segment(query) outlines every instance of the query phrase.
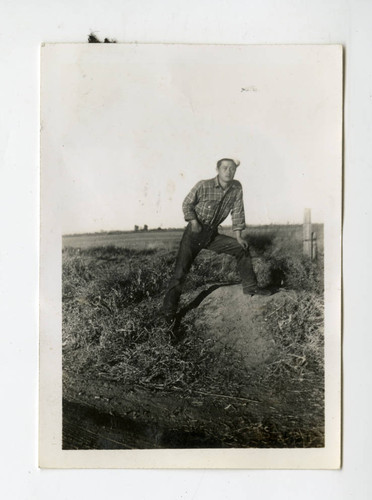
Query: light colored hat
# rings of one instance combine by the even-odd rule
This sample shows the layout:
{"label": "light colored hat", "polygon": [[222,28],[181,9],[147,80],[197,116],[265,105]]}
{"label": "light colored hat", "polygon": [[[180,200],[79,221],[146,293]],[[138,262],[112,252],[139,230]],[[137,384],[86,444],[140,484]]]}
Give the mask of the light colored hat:
{"label": "light colored hat", "polygon": [[237,168],[240,164],[240,160],[239,160],[235,158],[225,157],[218,160],[217,164],[225,160],[233,161],[235,164]]}

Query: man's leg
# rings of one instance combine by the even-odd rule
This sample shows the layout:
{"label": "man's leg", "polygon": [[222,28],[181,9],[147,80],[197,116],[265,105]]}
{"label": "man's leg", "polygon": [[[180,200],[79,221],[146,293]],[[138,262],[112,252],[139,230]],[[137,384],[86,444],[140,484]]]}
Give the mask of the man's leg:
{"label": "man's leg", "polygon": [[219,254],[223,253],[231,255],[235,257],[237,261],[237,268],[242,281],[243,291],[256,288],[257,286],[257,280],[254,272],[250,255],[248,250],[244,250],[240,244],[233,238],[225,235],[217,234],[213,241],[208,245],[207,249],[214,251]]}
{"label": "man's leg", "polygon": [[182,286],[193,262],[197,255],[203,247],[202,242],[202,233],[195,234],[191,233],[191,229],[188,225],[183,235],[176,260],[175,269],[174,273],[169,283],[168,288],[163,303],[162,312],[167,319],[171,320],[175,317],[180,297],[182,290]]}

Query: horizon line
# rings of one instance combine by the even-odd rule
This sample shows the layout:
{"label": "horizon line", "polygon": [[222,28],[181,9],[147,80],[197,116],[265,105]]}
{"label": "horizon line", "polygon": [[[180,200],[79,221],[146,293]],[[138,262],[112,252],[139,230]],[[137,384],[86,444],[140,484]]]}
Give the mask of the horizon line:
{"label": "horizon line", "polygon": [[[143,229],[143,226],[139,226],[138,230],[132,229],[109,229],[105,230],[103,229],[95,231],[86,231],[70,233],[63,233],[61,237],[74,236],[93,235],[119,233],[141,233],[161,231],[182,231],[185,229],[186,225],[181,227],[168,227],[164,228],[160,227]],[[287,222],[285,223],[279,223],[257,224],[246,224],[245,230],[249,228],[256,227],[284,226],[301,226],[304,224],[301,222]],[[227,229],[231,229],[231,225],[222,225],[218,226],[225,230]],[[310,224],[319,225],[324,225],[324,222],[319,222],[315,221]]]}

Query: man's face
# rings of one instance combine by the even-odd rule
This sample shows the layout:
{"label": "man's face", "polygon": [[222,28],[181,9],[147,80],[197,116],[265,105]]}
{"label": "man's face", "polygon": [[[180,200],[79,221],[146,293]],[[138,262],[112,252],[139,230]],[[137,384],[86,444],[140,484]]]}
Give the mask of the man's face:
{"label": "man's face", "polygon": [[232,160],[223,160],[219,167],[217,169],[220,180],[224,182],[229,182],[233,180],[235,175],[236,169],[237,168],[235,164]]}

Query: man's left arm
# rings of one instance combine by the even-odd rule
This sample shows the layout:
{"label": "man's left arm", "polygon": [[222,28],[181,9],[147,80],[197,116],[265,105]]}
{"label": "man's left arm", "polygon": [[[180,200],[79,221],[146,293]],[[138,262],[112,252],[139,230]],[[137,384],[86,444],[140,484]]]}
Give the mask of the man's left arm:
{"label": "man's left arm", "polygon": [[236,239],[241,246],[246,250],[248,249],[248,244],[246,240],[242,238],[241,234],[245,227],[245,216],[243,198],[243,193],[242,188],[243,187],[239,186],[235,201],[231,212],[232,218],[232,228],[234,232]]}

